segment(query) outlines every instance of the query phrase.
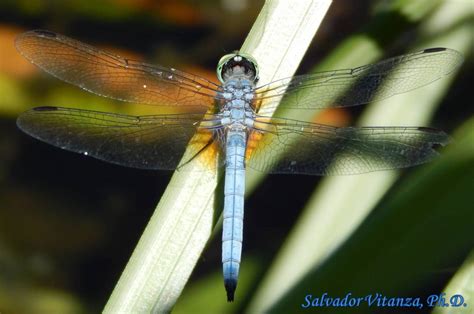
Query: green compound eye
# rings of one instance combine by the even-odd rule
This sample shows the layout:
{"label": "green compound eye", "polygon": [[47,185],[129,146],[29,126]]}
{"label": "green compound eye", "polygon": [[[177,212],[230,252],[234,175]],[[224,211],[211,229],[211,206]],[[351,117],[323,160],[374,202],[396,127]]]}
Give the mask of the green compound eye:
{"label": "green compound eye", "polygon": [[255,71],[255,80],[258,80],[259,71],[258,66],[256,61],[251,55],[244,53],[236,51],[235,52],[225,55],[219,60],[218,65],[216,70],[217,76],[220,82],[224,83],[223,75],[223,71],[225,67],[226,64],[230,61],[232,61],[236,63],[241,63],[239,62],[246,63],[244,62],[250,63],[253,67]]}

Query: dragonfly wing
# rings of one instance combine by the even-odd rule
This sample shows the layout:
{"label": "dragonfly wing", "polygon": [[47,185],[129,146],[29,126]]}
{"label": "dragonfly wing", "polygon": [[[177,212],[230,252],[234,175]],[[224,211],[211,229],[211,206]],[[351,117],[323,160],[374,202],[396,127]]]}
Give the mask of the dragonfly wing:
{"label": "dragonfly wing", "polygon": [[372,101],[383,99],[418,88],[431,83],[452,72],[459,67],[463,60],[462,56],[459,52],[445,48],[433,48],[388,59],[375,64],[367,65],[351,69],[322,72],[313,74],[297,76],[280,80],[258,88],[257,97],[265,103],[267,108],[271,108],[272,99],[284,97],[279,107],[291,109],[319,109],[331,107],[343,107],[354,106],[368,103]]}
{"label": "dragonfly wing", "polygon": [[145,116],[140,117],[75,109],[55,107],[38,107],[21,114],[17,121],[17,125],[26,133],[49,144],[71,151],[94,157],[101,160],[124,166],[145,169],[157,169],[172,170],[180,166],[180,160],[187,162],[196,158],[210,168],[216,165],[216,147],[213,141],[213,131],[201,125],[203,124],[214,125],[216,121],[209,119],[201,123],[203,116],[199,114],[185,114]]}
{"label": "dragonfly wing", "polygon": [[119,57],[91,46],[58,34],[49,31],[35,30],[20,34],[16,40],[16,47],[27,59],[55,77],[99,95],[125,101],[155,105],[176,106],[194,106],[201,107],[200,111],[204,111],[213,105],[216,91],[219,86],[203,78],[172,69],[148,64]]}
{"label": "dragonfly wing", "polygon": [[259,118],[255,124],[254,129],[250,136],[247,154],[247,166],[256,170],[273,173],[303,174],[312,175],[345,175],[408,167],[427,162],[437,156],[436,146],[444,145],[449,141],[449,137],[444,132],[430,128],[418,127],[378,127],[340,128],[292,120],[269,118]]}

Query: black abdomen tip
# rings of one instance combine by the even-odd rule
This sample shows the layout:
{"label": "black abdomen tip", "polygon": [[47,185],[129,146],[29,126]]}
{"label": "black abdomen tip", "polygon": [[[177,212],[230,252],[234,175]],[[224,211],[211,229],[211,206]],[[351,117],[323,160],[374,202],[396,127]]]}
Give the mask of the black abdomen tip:
{"label": "black abdomen tip", "polygon": [[44,30],[34,30],[33,32],[38,35],[46,37],[55,38],[57,35],[54,33],[50,31]]}
{"label": "black abdomen tip", "polygon": [[429,48],[422,51],[425,53],[431,53],[444,51],[448,50],[446,48],[438,47],[434,48]]}
{"label": "black abdomen tip", "polygon": [[229,302],[233,302],[234,300],[234,294],[236,289],[237,283],[237,281],[232,279],[227,279],[223,281],[225,282],[224,283],[227,294],[227,301]]}

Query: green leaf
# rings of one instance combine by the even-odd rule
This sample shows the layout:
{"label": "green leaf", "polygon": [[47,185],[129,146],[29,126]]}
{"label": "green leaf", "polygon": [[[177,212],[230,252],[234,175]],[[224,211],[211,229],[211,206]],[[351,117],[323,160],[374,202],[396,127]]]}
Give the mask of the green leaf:
{"label": "green leaf", "polygon": [[[307,294],[319,296],[326,291],[329,295],[343,297],[349,292],[356,297],[363,297],[370,294],[381,293],[390,297],[416,297],[418,291],[424,287],[433,285],[447,269],[457,267],[471,250],[474,244],[472,233],[474,226],[474,211],[472,211],[472,180],[474,173],[474,119],[470,119],[454,136],[454,142],[437,162],[425,166],[404,179],[387,200],[380,203],[349,240],[320,265],[314,265],[286,295],[279,299],[271,310],[272,313],[303,312],[308,310],[301,307]],[[351,313],[366,313],[367,307],[365,303],[362,307],[351,308]],[[338,307],[331,307],[328,312],[339,313]],[[435,290],[427,293],[440,293]]]}
{"label": "green leaf", "polygon": [[[320,267],[334,261],[329,259],[360,226],[397,179],[397,171],[387,171],[354,176],[338,177],[328,177],[322,181],[308,203],[294,229],[286,241],[263,281],[249,307],[249,312],[265,312],[271,309],[277,312],[293,312],[299,308],[305,294],[311,286],[318,289],[334,287],[330,282],[337,282],[340,286],[344,286],[345,279],[337,275],[338,271],[342,272],[347,269],[356,270],[346,265],[348,258],[336,263],[341,269],[331,268],[333,277],[324,282],[319,282],[321,274],[311,276]],[[455,76],[454,74],[428,86],[406,94],[396,96],[384,101],[371,104],[365,112],[359,123],[365,125],[426,125],[448,89]],[[418,47],[410,47],[410,52],[429,47],[444,46],[459,50],[466,55],[470,47],[470,25],[465,19],[468,10],[460,5],[446,2],[446,6],[438,8],[420,27],[427,34],[420,33],[421,38],[426,38]],[[362,65],[368,59],[382,54],[372,38],[358,34],[344,42],[323,63],[318,69],[325,68],[329,64],[335,69],[347,67],[348,61],[352,59],[352,66]],[[434,35],[426,25],[441,24],[446,28],[438,28]],[[263,178],[253,177],[253,185]],[[384,237],[382,233],[375,236],[377,240]],[[374,258],[368,253],[364,261]],[[363,63],[358,57],[365,55]],[[392,34],[391,40],[398,39]],[[335,66],[339,60],[341,66]],[[374,22],[371,26],[380,25]],[[446,18],[451,19],[448,24]],[[371,33],[369,28],[366,33]]]}

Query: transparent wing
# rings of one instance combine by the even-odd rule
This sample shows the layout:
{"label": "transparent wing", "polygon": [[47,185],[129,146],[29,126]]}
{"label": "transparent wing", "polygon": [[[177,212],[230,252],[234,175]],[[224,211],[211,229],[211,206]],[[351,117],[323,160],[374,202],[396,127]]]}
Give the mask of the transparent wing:
{"label": "transparent wing", "polygon": [[463,62],[463,57],[459,52],[444,48],[432,48],[425,50],[388,59],[378,63],[349,69],[323,72],[284,79],[257,88],[257,97],[265,102],[265,107],[271,108],[272,99],[285,96],[279,106],[290,109],[313,109],[333,107],[344,107],[365,104],[375,100],[380,100],[424,86],[454,71]]}
{"label": "transparent wing", "polygon": [[34,30],[19,35],[16,40],[16,47],[27,59],[55,77],[99,95],[125,101],[156,105],[175,106],[173,105],[202,107],[202,112],[213,105],[216,91],[219,86],[203,78],[172,69],[148,64],[122,58],[69,38],[52,32],[40,30]]}
{"label": "transparent wing", "polygon": [[448,142],[449,138],[444,132],[430,128],[418,127],[380,127],[340,128],[292,120],[272,118],[258,118],[250,137],[247,152],[247,166],[256,170],[274,173],[303,174],[312,175],[339,175],[356,174],[389,169],[403,168],[427,162],[436,157],[438,153],[435,148]]}
{"label": "transparent wing", "polygon": [[[186,162],[197,158],[208,167],[216,167],[216,153],[219,148],[213,140],[213,136],[219,128],[212,116],[204,117],[200,114],[186,114],[145,116],[141,117],[57,107],[37,107],[20,115],[17,121],[18,127],[31,136],[60,148],[90,156],[119,165],[144,169],[162,169],[171,170],[180,166],[179,162],[182,158]],[[183,157],[185,150],[187,155]]]}

